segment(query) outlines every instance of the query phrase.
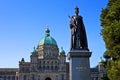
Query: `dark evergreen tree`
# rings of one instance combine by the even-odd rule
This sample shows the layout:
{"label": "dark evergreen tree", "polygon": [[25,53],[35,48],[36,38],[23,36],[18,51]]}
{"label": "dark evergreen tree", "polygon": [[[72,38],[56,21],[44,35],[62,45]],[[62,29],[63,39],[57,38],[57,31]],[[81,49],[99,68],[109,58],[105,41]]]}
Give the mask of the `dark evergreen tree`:
{"label": "dark evergreen tree", "polygon": [[103,8],[100,16],[101,20],[101,24],[102,28],[101,33],[103,37],[106,47],[106,52],[105,50],[104,56],[106,59],[106,63],[107,77],[110,79],[103,79],[106,80],[120,80],[120,0],[108,0],[108,4],[107,5],[104,9]]}

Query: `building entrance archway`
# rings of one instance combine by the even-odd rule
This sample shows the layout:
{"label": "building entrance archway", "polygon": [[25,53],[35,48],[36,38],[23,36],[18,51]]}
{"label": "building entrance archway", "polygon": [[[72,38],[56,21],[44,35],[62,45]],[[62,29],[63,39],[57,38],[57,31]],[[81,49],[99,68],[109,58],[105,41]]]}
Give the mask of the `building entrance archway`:
{"label": "building entrance archway", "polygon": [[45,80],[52,80],[50,79],[52,78],[49,77],[45,78]]}

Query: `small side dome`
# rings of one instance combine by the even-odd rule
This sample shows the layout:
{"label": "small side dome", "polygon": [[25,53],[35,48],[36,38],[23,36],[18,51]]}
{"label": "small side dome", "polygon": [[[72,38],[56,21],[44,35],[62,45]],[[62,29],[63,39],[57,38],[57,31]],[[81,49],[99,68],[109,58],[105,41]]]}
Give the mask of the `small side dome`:
{"label": "small side dome", "polygon": [[104,63],[105,62],[101,56],[99,62],[102,63]]}
{"label": "small side dome", "polygon": [[47,44],[56,45],[57,47],[57,44],[55,40],[55,39],[50,36],[50,31],[47,27],[46,32],[46,36],[44,37],[39,41],[38,45],[43,45]]}
{"label": "small side dome", "polygon": [[34,46],[34,49],[32,53],[33,54],[38,54],[38,52]]}
{"label": "small side dome", "polygon": [[61,47],[60,54],[65,54],[65,50],[64,52],[63,47]]}
{"label": "small side dome", "polygon": [[25,62],[24,57],[23,59],[22,57],[21,62]]}

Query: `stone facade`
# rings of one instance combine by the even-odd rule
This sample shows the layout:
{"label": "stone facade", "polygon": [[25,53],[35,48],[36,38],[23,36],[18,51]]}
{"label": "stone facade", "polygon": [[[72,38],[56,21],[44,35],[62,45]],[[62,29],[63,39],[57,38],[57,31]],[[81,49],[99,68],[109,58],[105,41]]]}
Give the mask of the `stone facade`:
{"label": "stone facade", "polygon": [[90,69],[91,71],[91,80],[102,80],[103,76],[107,74],[105,68],[104,69],[104,64],[103,60],[100,60],[97,66],[95,67]]}
{"label": "stone facade", "polygon": [[66,57],[65,53],[60,53],[58,47],[54,45],[46,44],[45,45],[41,45],[36,48],[38,49],[36,49],[32,52],[31,53],[31,57],[30,55],[31,61],[32,62],[25,62],[23,57],[22,59],[19,63],[18,79],[19,80],[68,80],[69,76],[68,78],[68,70],[67,72],[68,68],[67,70],[68,63],[66,61]]}
{"label": "stone facade", "polygon": [[[31,79],[33,80],[34,77],[34,80],[62,80],[62,77],[64,80],[66,79],[66,80],[69,80],[69,74],[68,76],[69,72],[68,73],[69,69],[69,62],[66,62],[66,72],[57,71],[53,70],[47,71],[39,71],[38,69],[38,72],[29,72],[29,69],[28,71],[24,69],[24,70],[21,70],[23,72],[20,72],[20,69],[20,68],[0,68],[0,80],[18,80],[18,78],[18,77],[22,79],[19,79],[20,80],[32,80],[29,78],[33,78]],[[104,68],[103,62],[99,62],[97,66],[93,68],[90,69],[91,75],[91,80],[101,80],[101,78],[102,78],[105,73],[106,75],[106,70]],[[28,65],[28,62],[24,62],[26,61],[22,62],[20,61],[21,69],[22,69],[23,65],[21,64],[25,64],[27,63]],[[51,62],[52,63],[52,60],[48,61]],[[65,75],[67,76],[63,76],[64,75]],[[45,60],[47,61],[49,60]],[[52,66],[52,64],[50,65]],[[65,77],[64,79],[63,77]],[[29,63],[30,65],[30,62]]]}
{"label": "stone facade", "polygon": [[16,80],[16,73],[18,70],[18,68],[0,68],[0,80]]}

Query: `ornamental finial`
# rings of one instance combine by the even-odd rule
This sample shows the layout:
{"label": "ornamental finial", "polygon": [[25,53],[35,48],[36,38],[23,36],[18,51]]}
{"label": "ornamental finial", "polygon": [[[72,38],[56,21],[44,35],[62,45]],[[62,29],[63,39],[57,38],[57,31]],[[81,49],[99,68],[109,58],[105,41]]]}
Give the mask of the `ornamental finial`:
{"label": "ornamental finial", "polygon": [[33,48],[35,51],[35,46]]}
{"label": "ornamental finial", "polygon": [[47,24],[46,32],[46,36],[50,36],[50,31],[48,27],[48,26]]}

